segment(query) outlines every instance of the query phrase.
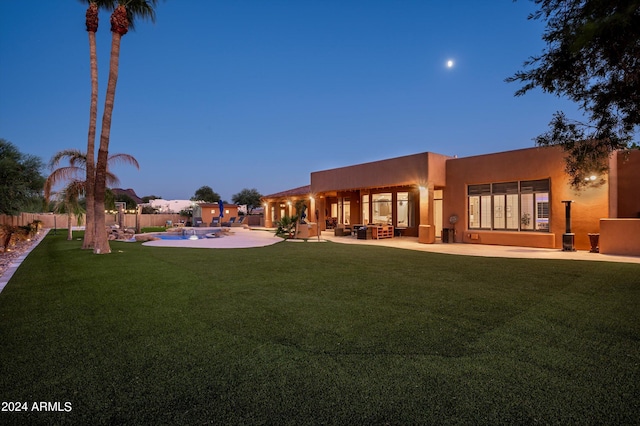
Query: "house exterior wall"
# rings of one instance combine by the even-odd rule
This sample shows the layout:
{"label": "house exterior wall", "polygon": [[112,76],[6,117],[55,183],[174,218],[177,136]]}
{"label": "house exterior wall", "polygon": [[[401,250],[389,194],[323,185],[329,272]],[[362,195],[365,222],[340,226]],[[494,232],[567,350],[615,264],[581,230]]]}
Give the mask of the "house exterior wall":
{"label": "house exterior wall", "polygon": [[[562,248],[563,235],[566,231],[566,204],[562,201],[571,201],[571,231],[574,235],[575,249],[588,250],[591,246],[588,233],[600,233],[604,249],[613,253],[640,254],[640,249],[627,240],[636,238],[640,222],[640,151],[614,154],[611,158],[610,174],[602,177],[602,183],[577,191],[571,188],[565,172],[564,152],[558,147],[538,147],[462,158],[454,158],[432,153],[423,153],[311,173],[311,184],[308,188],[299,188],[281,193],[281,197],[265,197],[265,226],[272,226],[271,207],[275,207],[276,221],[280,216],[281,210],[290,215],[294,213],[291,207],[298,199],[308,200],[308,221],[318,221],[322,230],[326,229],[326,221],[331,215],[331,204],[338,204],[348,198],[350,205],[349,224],[363,224],[363,196],[369,200],[369,219],[373,218],[372,205],[372,194],[391,193],[393,210],[391,219],[396,226],[398,192],[409,192],[413,198],[414,223],[402,231],[405,236],[417,236],[420,243],[434,243],[440,228],[454,228],[455,242],[549,248]],[[469,227],[469,185],[548,180],[548,230],[525,230],[521,216],[523,209],[518,205],[516,223],[519,230],[479,229]],[[434,194],[442,190],[441,204],[442,211],[435,209]],[[639,218],[605,223],[606,229],[600,229],[605,218]],[[454,215],[458,217],[456,224],[450,224],[449,218]],[[523,202],[522,192],[518,190],[518,203]]]}
{"label": "house exterior wall", "polygon": [[[198,203],[201,209],[203,225],[209,226],[214,218],[218,219],[220,214],[219,207],[218,203]],[[238,213],[238,206],[233,204],[224,204],[224,217],[222,218],[222,222],[228,222],[234,216],[237,221]]]}
{"label": "house exterior wall", "polygon": [[[456,230],[455,241],[469,243],[511,245],[550,248],[562,248],[562,236],[566,229],[564,200],[572,200],[571,211],[571,229],[575,236],[575,245],[577,249],[589,249],[590,245],[587,233],[599,233],[599,219],[608,216],[608,185],[588,188],[582,191],[576,191],[571,188],[564,170],[564,155],[560,147],[544,148],[540,147],[457,159],[448,159],[446,167],[446,186],[444,190],[443,216],[444,226],[449,228],[448,219],[455,214],[459,219],[455,226]],[[503,231],[470,229],[468,217],[468,200],[467,191],[468,185],[546,179],[550,179],[549,202],[549,231]]]}
{"label": "house exterior wall", "polygon": [[617,153],[616,158],[614,163],[617,167],[616,182],[617,195],[615,198],[617,211],[614,217],[621,218],[640,218],[640,150],[632,150],[634,151],[622,152]]}
{"label": "house exterior wall", "polygon": [[187,210],[193,206],[194,202],[190,200],[175,200],[153,199],[148,203],[152,208],[157,209],[158,214],[159,213],[169,214],[174,213],[178,213],[183,210]]}
{"label": "house exterior wall", "polygon": [[264,209],[264,226],[269,228],[277,226],[277,222],[281,220],[283,216],[288,216],[290,217],[296,214],[295,206],[298,201],[303,200],[307,208],[305,214],[307,215],[306,222],[316,221],[316,216],[315,211],[317,207],[317,203],[311,199],[309,192],[307,194],[303,194],[287,196],[269,197],[264,197],[262,198]]}
{"label": "house exterior wall", "polygon": [[398,186],[406,186],[424,184],[428,182],[435,182],[439,185],[444,183],[445,176],[444,169],[447,156],[431,153],[422,153],[400,157],[311,173],[311,193],[318,193]]}
{"label": "house exterior wall", "polygon": [[[421,225],[430,224],[428,235],[423,238],[427,242],[433,242],[435,238],[433,231],[433,191],[428,192],[418,191],[419,187],[432,188],[444,185],[446,161],[449,157],[443,155],[426,152],[422,153],[311,173],[311,192],[318,201],[321,223],[325,226],[325,219],[330,216],[330,205],[348,197],[350,201],[350,224],[363,224],[362,210],[363,212],[362,197],[380,193],[390,193],[392,197],[392,221],[396,226],[397,214],[397,192],[409,192],[414,196],[412,216],[416,219],[413,225],[402,229],[403,235],[418,236]],[[369,202],[370,210],[373,204]],[[369,218],[373,217],[370,211]],[[339,218],[339,223],[344,218]]]}
{"label": "house exterior wall", "polygon": [[640,255],[640,219],[623,219],[612,218],[610,219],[600,219],[600,225],[599,248],[600,253],[606,254],[623,255]]}

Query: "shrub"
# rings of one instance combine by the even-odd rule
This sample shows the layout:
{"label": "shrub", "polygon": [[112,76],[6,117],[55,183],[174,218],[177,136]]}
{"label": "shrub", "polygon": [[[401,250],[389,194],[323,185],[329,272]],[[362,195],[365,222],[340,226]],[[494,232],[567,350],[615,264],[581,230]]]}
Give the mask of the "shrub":
{"label": "shrub", "polygon": [[285,215],[281,219],[281,220],[276,222],[277,226],[276,235],[277,236],[285,238],[293,238],[293,235],[298,218],[296,215],[290,217]]}

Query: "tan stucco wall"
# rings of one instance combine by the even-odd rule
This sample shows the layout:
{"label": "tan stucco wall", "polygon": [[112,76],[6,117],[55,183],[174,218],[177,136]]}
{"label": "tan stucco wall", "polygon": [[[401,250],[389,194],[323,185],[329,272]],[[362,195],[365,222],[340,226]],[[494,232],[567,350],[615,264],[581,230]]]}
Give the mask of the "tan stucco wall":
{"label": "tan stucco wall", "polygon": [[626,153],[620,151],[617,155],[617,188],[617,218],[640,218],[640,150],[634,150]]}
{"label": "tan stucco wall", "polygon": [[[570,188],[564,169],[563,152],[558,148],[531,148],[526,149],[448,160],[446,167],[446,186],[444,190],[443,213],[443,226],[449,227],[448,219],[452,215],[456,215],[460,218],[456,226],[456,242],[562,248],[562,235],[565,231],[565,206],[561,200],[573,200],[572,209],[572,231],[575,235],[576,249],[590,249],[588,233],[599,233],[599,219],[608,216],[608,185],[577,192]],[[468,228],[467,185],[541,179],[550,178],[550,229],[548,233],[536,232],[482,231]]]}
{"label": "tan stucco wall", "polygon": [[[219,209],[217,203],[201,203],[200,206],[202,210],[202,219],[204,224],[208,226],[212,221],[213,218],[219,218]],[[224,217],[222,218],[222,222],[227,222],[233,217],[238,217],[238,206],[236,205],[225,204],[224,209],[229,211],[228,213],[224,212]],[[214,213],[211,213],[213,209]]]}
{"label": "tan stucco wall", "polygon": [[640,219],[602,219],[600,222],[600,236],[599,241],[600,253],[607,254],[630,255],[640,256]]}
{"label": "tan stucco wall", "polygon": [[356,189],[424,184],[428,182],[435,182],[439,185],[443,183],[445,178],[445,160],[450,157],[432,153],[417,154],[378,161],[311,173],[311,193],[318,193]]}

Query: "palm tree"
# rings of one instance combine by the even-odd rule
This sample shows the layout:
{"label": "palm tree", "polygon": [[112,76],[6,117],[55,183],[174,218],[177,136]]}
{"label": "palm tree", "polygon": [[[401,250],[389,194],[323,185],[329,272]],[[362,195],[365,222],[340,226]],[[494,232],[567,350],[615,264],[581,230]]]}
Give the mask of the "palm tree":
{"label": "palm tree", "polygon": [[121,38],[133,27],[134,19],[143,18],[155,21],[155,13],[154,8],[159,0],[119,0],[119,4],[111,16],[111,22],[112,40],[108,84],[106,93],[99,147],[96,166],[94,191],[95,237],[93,250],[97,254],[111,253],[105,225],[104,200],[106,189],[106,177],[111,124],[119,69],[119,58]]}
{"label": "palm tree", "polygon": [[[70,215],[74,210],[77,211],[76,205],[83,193],[86,197],[88,182],[85,180],[81,180],[81,176],[86,175],[86,170],[88,162],[88,156],[84,153],[75,149],[68,149],[56,153],[49,162],[49,166],[52,171],[45,181],[44,192],[45,199],[48,203],[51,197],[53,187],[62,182],[67,182],[65,188],[59,193],[60,199],[57,207],[66,211],[69,216],[69,225],[71,221]],[[108,161],[108,165],[113,165],[119,163],[130,164],[139,169],[139,165],[135,157],[128,154],[119,153],[109,156]],[[107,169],[106,176],[106,182],[110,185],[119,185],[119,179],[111,172]],[[70,166],[57,167],[63,159],[68,159]],[[85,230],[90,227],[88,220]]]}
{"label": "palm tree", "polygon": [[88,33],[90,57],[91,83],[91,97],[86,162],[86,186],[85,190],[87,227],[86,228],[82,249],[89,249],[93,247],[94,235],[94,197],[95,175],[95,144],[97,121],[98,87],[98,74],[97,61],[96,34],[98,27],[98,13],[100,8],[107,9],[112,9],[115,5],[115,0],[80,0],[88,4],[86,15],[86,29]]}
{"label": "palm tree", "polygon": [[[80,180],[86,187],[86,181],[82,181],[80,178],[85,172],[87,161],[87,155],[79,150],[75,149],[69,149],[57,152],[50,161],[48,166],[52,171],[45,181],[44,191],[45,199],[49,199],[52,193],[52,188],[56,185],[62,182],[67,181]],[[136,158],[129,154],[121,153],[109,155],[108,162],[108,166],[112,166],[118,164],[129,164],[139,169],[139,164]],[[119,185],[119,180],[115,174],[107,170],[106,180],[109,185]],[[64,158],[69,160],[69,166],[58,167]],[[85,187],[82,192],[87,192]]]}
{"label": "palm tree", "polygon": [[57,193],[58,199],[54,206],[54,211],[58,213],[67,213],[67,240],[73,240],[72,229],[72,213],[77,219],[77,224],[78,226],[82,225],[83,217],[85,211],[80,203],[80,198],[85,190],[85,182],[77,180],[71,180],[64,189]]}

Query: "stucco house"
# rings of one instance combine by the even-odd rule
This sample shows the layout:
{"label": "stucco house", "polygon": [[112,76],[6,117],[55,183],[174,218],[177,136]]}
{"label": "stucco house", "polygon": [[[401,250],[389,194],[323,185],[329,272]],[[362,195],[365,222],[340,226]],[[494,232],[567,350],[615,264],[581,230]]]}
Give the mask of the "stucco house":
{"label": "stucco house", "polygon": [[188,210],[194,206],[194,202],[190,200],[171,200],[157,199],[153,199],[149,201],[148,205],[155,209],[159,213],[178,213],[183,210]]}
{"label": "stucco house", "polygon": [[219,203],[197,202],[194,208],[193,214],[194,220],[199,217],[202,222],[202,226],[218,226],[222,224],[234,222],[238,220],[238,206],[234,204],[223,204],[223,209],[221,213]]}
{"label": "stucco house", "polygon": [[511,151],[459,158],[428,152],[310,173],[310,185],[264,196],[265,226],[273,226],[282,216],[295,214],[293,207],[298,199],[306,199],[308,220],[319,224],[322,230],[338,225],[356,228],[366,225],[394,230],[391,236],[416,236],[421,243],[433,243],[447,240],[460,243],[491,244],[562,249],[569,235],[575,248],[586,251],[591,248],[590,234],[599,234],[601,252],[640,255],[640,151],[619,152],[610,157],[610,175],[593,177],[595,184],[580,191],[572,189],[564,169],[564,152],[558,147],[536,147]]}

